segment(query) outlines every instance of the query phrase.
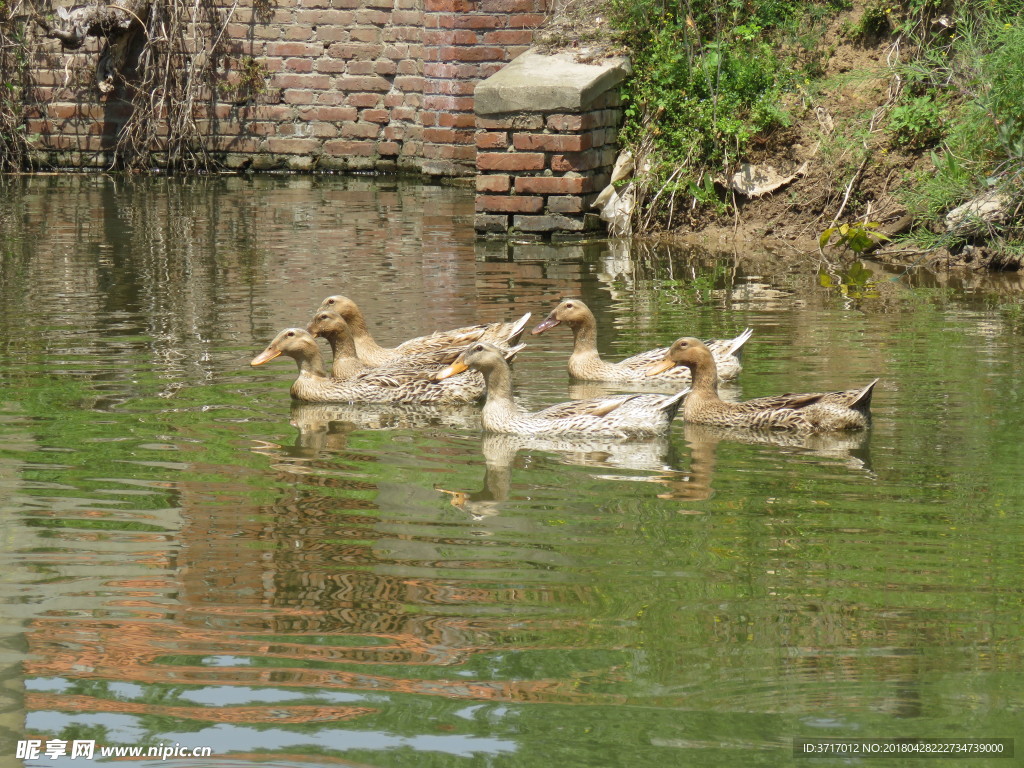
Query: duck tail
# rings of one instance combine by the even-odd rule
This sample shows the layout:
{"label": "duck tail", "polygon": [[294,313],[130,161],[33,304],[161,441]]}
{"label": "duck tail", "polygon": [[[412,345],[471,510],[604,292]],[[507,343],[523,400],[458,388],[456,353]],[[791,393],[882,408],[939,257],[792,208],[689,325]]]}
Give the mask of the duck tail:
{"label": "duck tail", "polygon": [[880,379],[876,378],[857,393],[853,400],[850,402],[849,407],[858,410],[866,411],[870,407],[873,389]]}
{"label": "duck tail", "polygon": [[685,396],[690,392],[690,388],[688,387],[672,395],[667,396],[658,409],[671,413],[671,418],[674,418],[680,407]]}
{"label": "duck tail", "polygon": [[517,345],[533,313],[527,312],[514,324],[505,339],[505,343],[510,346]]}
{"label": "duck tail", "polygon": [[527,345],[524,343],[509,347],[504,353],[504,357],[507,362],[511,363],[514,359],[518,352],[525,348]]}
{"label": "duck tail", "polygon": [[753,333],[753,329],[748,327],[740,334],[732,340],[726,353],[727,354],[731,354],[736,357],[740,357],[741,351],[746,342],[749,340]]}

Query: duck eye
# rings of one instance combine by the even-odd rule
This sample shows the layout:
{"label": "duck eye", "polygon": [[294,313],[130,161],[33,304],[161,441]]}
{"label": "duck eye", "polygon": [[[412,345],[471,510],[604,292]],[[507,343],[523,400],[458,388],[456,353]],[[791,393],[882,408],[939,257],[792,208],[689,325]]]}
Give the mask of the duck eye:
{"label": "duck eye", "polygon": [[294,332],[290,332],[286,335],[289,337],[294,337],[295,335],[295,333]]}
{"label": "duck eye", "polygon": [[573,303],[570,302],[565,305],[567,309],[568,308],[572,308],[574,306]]}

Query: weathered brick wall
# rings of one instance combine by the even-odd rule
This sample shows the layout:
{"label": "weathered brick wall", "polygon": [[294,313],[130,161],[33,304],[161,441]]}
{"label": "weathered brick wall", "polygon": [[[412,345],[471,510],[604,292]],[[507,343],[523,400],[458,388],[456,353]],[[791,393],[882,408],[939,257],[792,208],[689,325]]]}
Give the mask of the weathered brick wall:
{"label": "weathered brick wall", "polygon": [[598,216],[590,207],[597,195],[608,183],[616,155],[617,131],[622,119],[621,99],[617,87],[601,96],[579,113],[567,114],[562,112],[477,116],[477,128],[476,229],[487,234],[528,233],[546,235],[554,232],[577,233],[598,229],[602,226]]}
{"label": "weathered brick wall", "polygon": [[[547,0],[275,0],[268,18],[255,12],[253,0],[242,0],[231,12],[228,49],[236,62],[250,56],[266,72],[265,89],[253,102],[235,103],[226,98],[200,110],[195,120],[210,136],[210,148],[221,153],[230,167],[251,159],[255,169],[285,168],[299,170],[406,170],[439,175],[472,174],[475,170],[473,87],[529,47],[535,29],[546,19]],[[27,128],[42,159],[54,165],[106,166],[117,127],[123,121],[128,106],[114,94],[102,97],[90,82],[100,43],[92,38],[80,51],[62,52],[54,40],[35,68],[39,101]]]}

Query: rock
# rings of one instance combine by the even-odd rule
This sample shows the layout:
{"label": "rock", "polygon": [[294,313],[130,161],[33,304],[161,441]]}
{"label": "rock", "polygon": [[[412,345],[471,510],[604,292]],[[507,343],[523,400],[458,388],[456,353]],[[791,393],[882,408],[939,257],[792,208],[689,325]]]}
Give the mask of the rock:
{"label": "rock", "polygon": [[805,174],[809,164],[805,162],[794,172],[787,176],[783,176],[772,166],[757,166],[749,164],[742,164],[739,171],[732,176],[729,180],[728,186],[735,191],[747,197],[758,197],[776,190],[790,183],[797,178]]}
{"label": "rock", "polygon": [[959,206],[948,212],[945,218],[946,232],[964,236],[983,233],[993,226],[1005,222],[1007,218],[1011,200],[1009,196],[995,190],[991,190]]}

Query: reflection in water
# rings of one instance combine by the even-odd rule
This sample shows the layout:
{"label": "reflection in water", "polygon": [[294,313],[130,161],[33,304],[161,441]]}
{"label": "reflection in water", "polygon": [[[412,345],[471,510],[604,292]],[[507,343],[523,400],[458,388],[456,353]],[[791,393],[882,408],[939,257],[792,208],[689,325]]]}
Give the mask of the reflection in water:
{"label": "reflection in water", "polygon": [[[475,492],[455,491],[436,487],[450,496],[452,505],[464,510],[476,520],[501,513],[502,502],[508,501],[511,485],[512,469],[520,454],[535,452],[554,455],[560,462],[578,466],[645,471],[666,470],[670,448],[669,440],[664,435],[643,439],[621,440],[583,437],[535,437],[520,435],[485,433],[481,440],[485,471],[482,489]],[[596,475],[609,480],[644,480],[647,476],[611,475]],[[522,457],[519,464],[525,468],[529,463],[529,457]]]}
{"label": "reflection in water", "polygon": [[[97,738],[102,744],[210,744],[225,765],[726,765],[785,762],[793,736],[875,734],[942,733],[1012,734],[1022,703],[1023,678],[1020,444],[1024,355],[1019,308],[1019,277],[898,275],[867,265],[881,289],[844,297],[819,284],[815,270],[765,254],[721,254],[626,244],[522,245],[474,240],[472,193],[372,179],[110,179],[78,176],[2,179],[6,204],[0,214],[0,550],[5,586],[0,602],[3,675],[0,750],[11,756],[19,738]],[[602,353],[613,359],[673,341],[681,327],[701,338],[753,326],[735,397],[840,386],[865,369],[886,376],[868,433],[839,435],[727,434],[681,423],[656,443],[557,443],[480,435],[479,411],[292,406],[282,393],[292,374],[249,371],[248,362],[278,328],[304,323],[323,297],[340,291],[358,300],[382,344],[440,328],[544,312],[561,296],[580,296],[600,319]],[[566,400],[565,338],[532,337],[516,363],[516,389],[527,411]]]}

